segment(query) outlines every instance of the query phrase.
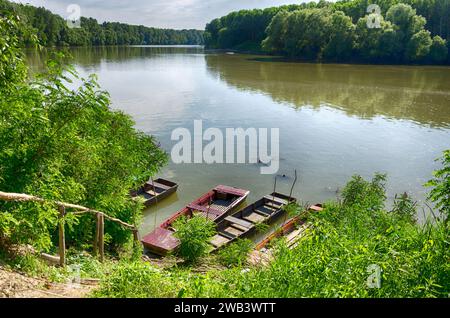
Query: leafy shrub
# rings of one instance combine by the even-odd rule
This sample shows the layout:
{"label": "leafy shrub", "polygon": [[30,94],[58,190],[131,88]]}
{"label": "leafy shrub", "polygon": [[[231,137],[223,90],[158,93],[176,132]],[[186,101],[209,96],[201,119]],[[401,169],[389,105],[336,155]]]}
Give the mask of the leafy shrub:
{"label": "leafy shrub", "polygon": [[196,261],[205,254],[209,246],[208,241],[210,239],[215,235],[215,224],[210,220],[204,217],[199,216],[195,216],[191,218],[183,217],[175,222],[174,227],[176,229],[175,236],[179,239],[181,243],[178,251],[179,255],[187,261],[192,263]]}
{"label": "leafy shrub", "polygon": [[445,215],[447,222],[450,217],[450,150],[446,150],[443,154],[442,158],[437,160],[440,160],[443,166],[441,169],[434,171],[434,178],[426,183],[425,185],[432,188],[429,194],[428,199],[435,203],[437,208]]}
{"label": "leafy shrub", "polygon": [[153,267],[149,264],[144,262],[132,262],[130,263],[122,262],[111,269],[110,273],[106,279],[102,281],[99,289],[93,292],[92,297],[123,298],[131,297],[136,298],[161,297],[176,297],[176,285],[175,280],[171,282],[170,274],[165,273],[161,270]]}
{"label": "leafy shrub", "polygon": [[[140,218],[141,205],[129,198],[129,190],[149,178],[166,162],[167,156],[151,137],[135,130],[131,117],[119,111],[111,110],[109,95],[100,89],[94,75],[86,79],[78,78],[72,67],[63,65],[59,60],[49,60],[45,74],[38,75],[32,84],[26,77],[27,71],[19,45],[16,33],[20,31],[14,19],[0,17],[0,48],[1,54],[0,65],[0,190],[7,192],[26,193],[52,200],[65,201],[103,211],[128,223],[137,223]],[[4,242],[32,244],[39,249],[49,250],[53,247],[57,237],[56,229],[58,213],[55,206],[50,204],[0,202],[0,240]],[[66,235],[68,245],[78,245],[91,244],[95,229],[95,221],[91,214],[68,219]],[[111,247],[119,246],[131,239],[130,232],[117,224],[105,221],[105,235]],[[82,82],[78,89],[70,89],[63,83],[75,80]]]}
{"label": "leafy shrub", "polygon": [[218,255],[218,258],[221,264],[225,266],[239,266],[244,265],[246,261],[249,254],[253,246],[252,240],[247,239],[238,239],[237,241],[231,244],[220,251]]}
{"label": "leafy shrub", "polygon": [[413,201],[411,197],[406,194],[408,193],[405,193],[399,196],[396,193],[394,201],[394,206],[391,212],[397,215],[402,218],[405,218],[410,221],[413,222],[415,221],[417,212],[416,207],[417,209],[417,202]]}

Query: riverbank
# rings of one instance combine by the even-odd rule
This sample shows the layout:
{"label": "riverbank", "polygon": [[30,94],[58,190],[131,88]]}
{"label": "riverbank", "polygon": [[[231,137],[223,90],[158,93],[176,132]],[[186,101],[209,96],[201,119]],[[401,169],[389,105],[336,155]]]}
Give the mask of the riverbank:
{"label": "riverbank", "polygon": [[[447,297],[450,290],[450,269],[447,262],[450,254],[448,223],[436,218],[420,226],[414,218],[415,210],[414,202],[406,196],[399,197],[394,208],[388,211],[384,208],[385,194],[385,179],[377,174],[372,180],[366,181],[359,177],[354,177],[343,191],[341,202],[326,202],[323,211],[312,214],[307,220],[311,227],[294,248],[290,249],[281,240],[272,246],[273,256],[270,265],[251,264],[246,261],[234,262],[224,266],[217,256],[205,256],[195,263],[180,262],[172,257],[158,261],[146,258],[142,259],[124,258],[120,260],[109,259],[104,263],[100,263],[86,254],[75,254],[69,261],[69,268],[74,266],[80,270],[82,277],[99,278],[99,283],[85,297],[226,297],[268,298],[273,297],[338,297],[343,298],[364,297],[387,298],[418,297]],[[66,280],[74,274],[66,269],[53,267],[40,263],[42,275],[51,279]],[[29,257],[27,263],[16,259],[14,264],[21,264],[22,268],[32,273],[38,262]]]}

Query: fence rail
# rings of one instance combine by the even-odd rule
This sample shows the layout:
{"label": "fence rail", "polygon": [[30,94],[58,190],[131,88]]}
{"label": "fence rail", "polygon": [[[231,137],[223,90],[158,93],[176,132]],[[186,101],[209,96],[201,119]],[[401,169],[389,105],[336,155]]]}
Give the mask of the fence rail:
{"label": "fence rail", "polygon": [[[96,215],[96,231],[93,244],[94,255],[99,254],[100,261],[104,261],[104,219],[107,219],[131,230],[132,231],[135,242],[139,242],[138,235],[138,230],[136,226],[125,222],[119,219],[110,216],[103,212],[82,206],[59,201],[48,200],[35,196],[26,194],[14,193],[9,193],[0,191],[0,200],[4,201],[25,202],[51,203],[58,206],[59,214],[59,262],[61,266],[65,266],[65,241],[64,218],[67,213],[80,214],[90,213]],[[68,211],[65,209],[72,209],[76,211]]]}

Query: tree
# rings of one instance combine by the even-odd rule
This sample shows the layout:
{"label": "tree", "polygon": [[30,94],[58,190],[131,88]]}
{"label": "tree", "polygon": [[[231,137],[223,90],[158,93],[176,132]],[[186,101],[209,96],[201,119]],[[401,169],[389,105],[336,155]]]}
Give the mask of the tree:
{"label": "tree", "polygon": [[406,55],[406,59],[413,62],[420,61],[424,60],[430,52],[431,44],[432,46],[432,41],[430,31],[422,30],[417,33],[413,35],[407,46]]}
{"label": "tree", "polygon": [[444,63],[447,59],[448,55],[447,42],[439,36],[434,36],[433,39],[429,55],[431,62],[435,64],[440,64]]}
{"label": "tree", "polygon": [[339,11],[332,14],[331,19],[331,30],[330,39],[326,45],[324,49],[324,57],[328,60],[342,61],[349,60],[351,57],[353,52],[355,37],[355,26],[352,22],[350,17],[346,16],[343,12]]}
{"label": "tree", "polygon": [[[107,93],[99,89],[95,76],[84,79],[78,78],[72,67],[63,67],[59,57],[49,61],[46,73],[35,76],[33,83],[28,80],[23,55],[18,48],[19,38],[16,33],[19,25],[14,19],[0,17],[0,50],[2,54],[0,61],[0,138],[0,189],[7,192],[24,193],[35,195],[51,201],[65,201],[103,211],[128,223],[137,223],[140,218],[140,205],[130,198],[128,190],[136,187],[158,171],[167,160],[166,154],[157,144],[154,138],[134,129],[134,123],[130,116],[110,109],[110,100]],[[58,219],[58,210],[50,204],[14,203],[1,201],[0,206],[0,242],[31,244],[40,249],[51,250]],[[95,222],[88,214],[77,218],[68,218],[66,236],[68,244],[77,245],[91,244],[95,229]],[[131,238],[128,231],[115,224],[106,223],[105,230],[111,247],[123,244]],[[82,84],[77,88],[67,88],[63,82],[77,80]]]}
{"label": "tree", "polygon": [[286,20],[289,15],[289,12],[282,10],[278,14],[274,16],[266,30],[267,35],[268,35],[266,39],[262,42],[262,47],[266,52],[281,53],[283,52],[285,39],[286,29]]}

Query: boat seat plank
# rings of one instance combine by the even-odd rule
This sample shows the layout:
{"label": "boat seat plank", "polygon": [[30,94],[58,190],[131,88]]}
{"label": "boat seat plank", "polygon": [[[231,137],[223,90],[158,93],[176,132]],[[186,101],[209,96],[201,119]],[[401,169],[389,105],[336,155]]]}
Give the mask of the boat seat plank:
{"label": "boat seat plank", "polygon": [[250,229],[248,228],[247,228],[238,224],[234,223],[233,223],[229,225],[233,227],[234,227],[243,232],[246,232]]}
{"label": "boat seat plank", "polygon": [[249,222],[242,219],[231,216],[229,216],[224,219],[232,223],[235,223],[248,229],[252,227],[253,225],[253,224]]}
{"label": "boat seat plank", "polygon": [[242,218],[253,223],[259,223],[265,220],[266,220],[267,217],[261,216],[260,214],[254,212]]}
{"label": "boat seat plank", "polygon": [[161,189],[167,190],[171,188],[171,186],[169,186],[156,182],[151,183],[151,182],[148,184],[153,185],[155,186],[153,187],[163,188]]}
{"label": "boat seat plank", "polygon": [[236,228],[237,227],[230,226],[226,228],[223,231],[228,234],[231,234],[237,237],[239,237],[244,231],[241,230]]}
{"label": "boat seat plank", "polygon": [[213,208],[211,207],[202,206],[195,204],[190,203],[187,207],[193,210],[194,210],[207,213],[208,214],[213,214],[217,216],[219,216],[223,214],[224,212]]}
{"label": "boat seat plank", "polygon": [[256,209],[254,209],[254,213],[255,212],[264,216],[265,217],[270,216],[274,211],[274,210],[266,208],[267,207],[261,206]]}
{"label": "boat seat plank", "polygon": [[222,231],[220,231],[219,234],[229,239],[230,240],[234,239],[236,238],[236,234],[235,236],[234,234]]}
{"label": "boat seat plank", "polygon": [[267,208],[274,210],[278,210],[286,205],[275,204],[272,202],[267,202],[263,205]]}
{"label": "boat seat plank", "polygon": [[144,192],[151,196],[156,196],[159,194],[152,190],[148,190]]}
{"label": "boat seat plank", "polygon": [[284,205],[288,204],[288,201],[284,199],[280,198],[276,196],[267,195],[263,197],[271,201],[274,201],[280,203]]}
{"label": "boat seat plank", "polygon": [[217,248],[230,241],[230,239],[223,236],[219,234],[216,234],[209,242],[215,247]]}

